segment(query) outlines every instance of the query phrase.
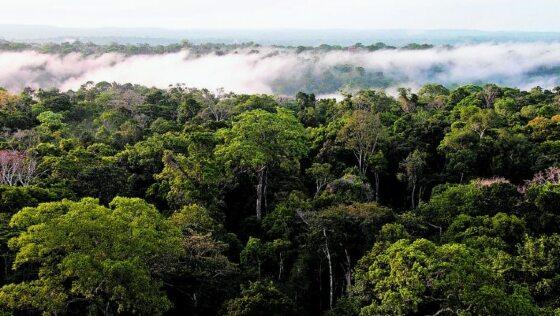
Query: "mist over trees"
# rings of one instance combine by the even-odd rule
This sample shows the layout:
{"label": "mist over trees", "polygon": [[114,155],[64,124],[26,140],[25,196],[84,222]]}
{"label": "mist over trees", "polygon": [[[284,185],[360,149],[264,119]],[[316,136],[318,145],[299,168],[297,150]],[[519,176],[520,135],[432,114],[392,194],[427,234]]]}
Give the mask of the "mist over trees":
{"label": "mist over trees", "polygon": [[[463,44],[454,46],[435,46],[423,44],[411,44],[400,47],[394,47],[381,43],[365,44],[357,43],[351,46],[321,45],[315,47],[297,46],[264,46],[253,43],[235,44],[193,44],[186,42],[161,46],[115,44],[101,45],[78,42],[55,44],[37,44],[6,42],[0,41],[0,85],[13,92],[20,92],[26,87],[48,89],[77,90],[83,83],[108,81],[123,84],[130,83],[165,89],[171,84],[183,84],[188,87],[215,90],[223,88],[227,91],[251,94],[260,93],[293,96],[300,92],[325,97],[375,88],[393,92],[403,86],[418,89],[427,84],[435,82],[452,89],[470,83],[482,85],[489,82],[499,85],[527,89],[537,86],[550,89],[559,85],[560,59],[560,42],[528,43],[524,42]],[[491,102],[494,97],[491,88],[486,95],[485,103]]]}
{"label": "mist over trees", "polygon": [[376,89],[361,90],[337,100],[302,92],[290,97],[262,94],[241,94],[173,86],[163,89],[130,84],[88,83],[76,90],[26,89],[17,93],[0,90],[0,315],[114,315],[119,314],[162,315],[557,315],[560,309],[560,87],[523,90],[495,84],[463,85],[451,89],[439,84],[426,84],[418,90],[399,89],[395,97]]}

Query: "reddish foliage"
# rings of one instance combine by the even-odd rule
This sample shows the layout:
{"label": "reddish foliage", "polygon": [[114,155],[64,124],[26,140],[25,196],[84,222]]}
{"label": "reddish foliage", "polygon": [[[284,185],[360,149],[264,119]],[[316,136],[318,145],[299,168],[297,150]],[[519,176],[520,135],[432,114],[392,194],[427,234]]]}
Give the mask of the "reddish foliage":
{"label": "reddish foliage", "polygon": [[551,167],[534,175],[533,179],[524,181],[524,184],[518,187],[518,191],[521,193],[527,192],[528,188],[533,185],[539,185],[547,183],[560,184],[560,167]]}
{"label": "reddish foliage", "polygon": [[35,178],[37,165],[36,160],[23,152],[15,150],[0,150],[0,183],[12,186],[19,185],[27,185]]}

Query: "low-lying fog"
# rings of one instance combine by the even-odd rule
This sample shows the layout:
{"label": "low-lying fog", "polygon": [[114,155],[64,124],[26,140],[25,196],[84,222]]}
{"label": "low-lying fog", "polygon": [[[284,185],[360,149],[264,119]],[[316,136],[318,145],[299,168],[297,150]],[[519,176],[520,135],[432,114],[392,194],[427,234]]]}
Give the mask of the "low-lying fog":
{"label": "low-lying fog", "polygon": [[142,55],[126,56],[118,54],[105,54],[98,56],[86,56],[71,54],[63,56],[44,54],[33,51],[0,53],[0,86],[16,92],[24,87],[43,88],[57,87],[63,90],[76,89],[88,81],[98,82],[103,81],[123,83],[127,82],[164,88],[181,82],[188,86],[213,89],[222,88],[229,91],[248,93],[268,93],[293,94],[298,91],[331,94],[341,90],[350,90],[362,88],[392,88],[398,86],[418,87],[426,83],[435,82],[451,86],[459,84],[492,82],[504,85],[526,88],[539,85],[547,88],[560,85],[560,43],[531,43],[493,44],[482,44],[458,46],[453,48],[436,48],[420,50],[381,50],[372,52],[364,50],[326,51],[315,50],[300,52],[290,49],[262,47],[257,50],[240,50],[231,53],[196,56],[187,50],[182,52],[162,55]]}

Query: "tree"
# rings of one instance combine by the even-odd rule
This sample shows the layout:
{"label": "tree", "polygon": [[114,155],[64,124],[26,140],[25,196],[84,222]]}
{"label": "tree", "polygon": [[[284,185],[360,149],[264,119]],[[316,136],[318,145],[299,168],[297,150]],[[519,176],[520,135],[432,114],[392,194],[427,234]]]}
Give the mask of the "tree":
{"label": "tree", "polygon": [[346,120],[344,125],[340,130],[337,136],[338,141],[347,149],[352,151],[357,161],[360,172],[365,175],[367,170],[370,157],[375,154],[379,144],[383,139],[386,133],[381,121],[380,114],[363,110],[355,110]]}
{"label": "tree", "polygon": [[228,181],[228,174],[225,167],[215,155],[216,138],[214,134],[208,131],[195,129],[190,130],[179,138],[181,147],[171,150],[164,150],[162,159],[164,167],[161,173],[155,175],[155,178],[161,182],[161,187],[166,188],[165,197],[169,205],[175,208],[194,203],[198,203],[210,208],[213,208],[222,203],[223,187]]}
{"label": "tree", "polygon": [[438,149],[446,156],[446,168],[451,172],[460,174],[459,178],[461,183],[466,177],[466,175],[477,174],[484,177],[489,171],[491,156],[493,154],[492,150],[497,151],[497,139],[491,131],[500,126],[500,120],[493,109],[482,109],[473,105],[468,106],[461,107],[459,111],[460,119],[456,121],[451,125],[451,129],[445,136],[439,145]]}
{"label": "tree", "polygon": [[200,314],[215,314],[220,307],[216,302],[223,302],[225,298],[232,295],[234,283],[234,279],[238,274],[237,265],[231,262],[226,255],[235,238],[233,234],[227,233],[221,223],[213,218],[208,210],[198,205],[194,204],[184,207],[180,210],[173,213],[169,220],[180,229],[183,235],[183,246],[185,250],[185,255],[167,280],[167,290],[171,297],[176,297],[175,301],[179,303],[174,308],[173,313]]}
{"label": "tree", "polygon": [[103,144],[93,144],[85,148],[77,144],[77,139],[63,140],[61,147],[68,150],[44,155],[38,168],[46,175],[37,181],[40,185],[47,186],[56,186],[61,187],[81,197],[86,196],[100,198],[103,203],[107,203],[113,199],[116,195],[123,195],[127,194],[127,189],[125,183],[127,176],[126,171],[117,165],[117,159],[111,155],[115,151],[110,146]]}
{"label": "tree", "polygon": [[331,165],[327,163],[313,163],[311,167],[306,170],[306,173],[310,176],[315,180],[315,196],[319,195],[322,189],[326,186],[328,182],[332,180],[331,169]]}
{"label": "tree", "polygon": [[440,109],[444,107],[447,101],[447,97],[450,93],[449,90],[442,85],[436,84],[427,84],[422,87],[418,92],[418,96],[419,102],[427,105],[433,109]]}
{"label": "tree", "polygon": [[477,134],[481,139],[489,129],[495,126],[496,120],[497,118],[494,110],[490,109],[484,109],[482,110],[477,110],[471,114],[466,117],[467,121],[467,128],[469,128]]}
{"label": "tree", "polygon": [[217,146],[215,153],[217,157],[224,159],[228,165],[238,166],[243,170],[249,170],[257,176],[256,196],[256,219],[261,220],[263,210],[266,206],[267,185],[269,169],[289,163],[298,163],[299,159],[307,153],[307,142],[304,128],[290,111],[278,107],[275,114],[262,110],[254,110],[240,114],[230,129],[223,129],[218,132],[218,137],[222,139],[223,144]]}
{"label": "tree", "polygon": [[491,108],[494,106],[494,102],[496,98],[500,95],[501,91],[499,87],[497,85],[493,84],[488,84],[484,86],[482,91],[481,92],[482,98],[484,99],[486,108]]}
{"label": "tree", "polygon": [[380,174],[386,170],[388,162],[382,151],[378,151],[377,153],[369,157],[368,165],[370,165],[374,174],[375,194],[375,201],[379,202],[380,192]]}
{"label": "tree", "polygon": [[237,113],[247,112],[258,109],[269,112],[273,113],[278,106],[278,104],[273,96],[267,95],[243,95],[238,98],[239,101],[234,110]]}
{"label": "tree", "polygon": [[14,150],[0,150],[0,183],[12,186],[18,185],[27,186],[33,181],[37,173],[37,161],[32,157],[26,153]]}
{"label": "tree", "polygon": [[377,243],[370,252],[361,259],[356,269],[356,282],[351,295],[362,305],[360,315],[398,315],[417,314],[428,315],[460,314],[491,315],[495,314],[508,315],[538,315],[538,309],[533,303],[526,290],[522,288],[509,288],[502,274],[495,270],[493,258],[484,258],[480,253],[461,244],[444,244],[439,246],[425,239],[418,239],[412,242],[404,239],[391,244]]}
{"label": "tree", "polygon": [[551,182],[547,182],[541,185],[537,184],[531,185],[527,190],[524,196],[527,202],[526,207],[528,208],[525,213],[528,224],[532,225],[534,231],[549,233],[553,233],[557,231],[557,228],[560,223],[560,215],[558,211],[560,208],[560,185]]}
{"label": "tree", "polygon": [[400,103],[402,111],[407,112],[411,112],[415,110],[417,105],[418,97],[415,93],[414,95],[409,88],[398,88],[398,102]]}
{"label": "tree", "polygon": [[514,215],[508,215],[505,213],[499,213],[491,217],[487,215],[474,217],[464,214],[457,216],[446,231],[443,239],[453,242],[461,243],[477,249],[482,249],[490,247],[511,252],[522,239],[526,232],[524,220]]}
{"label": "tree", "polygon": [[518,245],[518,253],[516,270],[520,272],[521,281],[529,287],[531,293],[537,302],[544,306],[556,309],[560,308],[560,303],[558,299],[560,284],[560,235],[556,234],[548,236],[544,235],[539,237],[533,237],[525,236],[523,242]]}
{"label": "tree", "polygon": [[473,216],[493,216],[500,212],[507,213],[512,213],[520,202],[521,197],[515,186],[503,180],[497,179],[473,181],[468,184],[445,184],[434,187],[429,201],[419,205],[419,213],[430,223],[439,226],[447,227],[461,214]]}
{"label": "tree", "polygon": [[12,215],[26,206],[35,206],[41,202],[53,201],[61,198],[55,192],[35,186],[18,186],[0,185],[0,257],[2,261],[0,261],[0,282],[10,280],[14,280],[14,274],[10,268],[16,253],[8,248],[8,240],[16,235],[17,231],[9,227],[9,221]]}
{"label": "tree", "polygon": [[51,111],[56,112],[60,112],[68,110],[72,107],[72,102],[70,95],[66,93],[61,92],[57,89],[49,89],[47,90],[39,89],[36,94],[36,96],[39,100],[39,106]]}
{"label": "tree", "polygon": [[278,269],[274,269],[274,276],[281,280],[284,267],[285,250],[290,246],[288,241],[277,239],[271,242],[263,242],[260,238],[250,237],[245,247],[240,254],[240,262],[245,271],[248,276],[252,276],[260,279],[264,276],[267,269],[270,270],[277,265]]}
{"label": "tree", "polygon": [[44,130],[45,133],[49,132],[53,132],[61,129],[66,126],[63,122],[63,115],[58,113],[56,113],[49,111],[44,111],[46,112],[41,112],[37,117],[38,121],[41,123],[40,128]]}
{"label": "tree", "polygon": [[297,310],[292,301],[274,285],[273,281],[257,281],[249,284],[249,286],[242,288],[241,296],[226,302],[225,307],[227,315],[236,316],[269,316],[298,315]]}
{"label": "tree", "polygon": [[[407,179],[409,187],[411,191],[410,199],[412,208],[416,208],[416,189],[418,185],[422,178],[423,173],[426,166],[426,153],[422,152],[418,150],[414,150],[401,163],[400,165],[403,170],[402,176]],[[419,190],[418,196],[421,197],[422,190]]]}
{"label": "tree", "polygon": [[0,304],[11,309],[32,309],[49,313],[58,313],[79,310],[110,315],[117,313],[161,314],[172,306],[162,289],[162,275],[173,268],[183,253],[180,231],[160,215],[154,207],[137,198],[125,198],[117,197],[110,204],[110,208],[102,206],[95,199],[85,198],[78,202],[66,200],[59,202],[43,203],[36,207],[27,207],[13,216],[10,225],[21,232],[10,241],[10,246],[17,250],[14,268],[19,269],[30,265],[38,267],[38,274],[20,283],[5,285],[0,292]]}
{"label": "tree", "polygon": [[205,114],[211,117],[215,122],[220,122],[228,118],[230,114],[234,107],[235,100],[232,98],[225,98],[213,103],[208,104],[207,109],[203,110]]}
{"label": "tree", "polygon": [[342,293],[347,293],[352,284],[352,272],[355,262],[360,258],[375,239],[376,232],[386,223],[394,219],[394,215],[391,209],[380,206],[376,203],[355,203],[348,205],[337,205],[324,210],[300,215],[304,218],[307,225],[307,238],[306,245],[311,248],[310,250],[317,253],[326,260],[328,280],[329,300],[329,308],[333,309],[336,299],[335,295],[339,287]]}

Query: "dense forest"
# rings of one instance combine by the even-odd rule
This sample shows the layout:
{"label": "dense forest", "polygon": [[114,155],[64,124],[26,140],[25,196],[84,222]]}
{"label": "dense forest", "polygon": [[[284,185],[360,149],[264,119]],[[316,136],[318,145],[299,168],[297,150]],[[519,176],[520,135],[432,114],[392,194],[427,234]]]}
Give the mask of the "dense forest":
{"label": "dense forest", "polygon": [[162,315],[558,315],[560,311],[560,87],[550,90],[535,87],[529,91],[493,85],[465,85],[450,89],[433,83],[415,91],[401,87],[395,97],[379,90],[363,90],[338,100],[316,98],[314,94],[299,93],[294,97],[238,94],[174,86],[164,89],[104,82],[86,84],[76,91],[29,89],[17,94],[0,89],[0,315]]}
{"label": "dense forest", "polygon": [[[108,53],[118,53],[126,55],[148,54],[161,54],[178,52],[185,49],[191,50],[197,54],[206,54],[215,53],[219,54],[234,53],[238,50],[249,48],[258,49],[264,46],[257,43],[249,42],[237,44],[209,43],[194,44],[186,40],[179,43],[164,45],[134,44],[124,44],[116,42],[104,45],[91,42],[83,42],[78,40],[69,42],[56,43],[50,42],[45,43],[19,42],[8,41],[0,39],[0,51],[20,51],[31,50],[43,53],[64,55],[72,53],[79,53],[85,55],[96,55]],[[359,43],[349,46],[323,44],[318,46],[296,46],[275,45],[271,47],[279,48],[294,49],[298,52],[309,51],[331,51],[354,50],[374,51],[384,49],[397,49],[397,47],[386,44],[382,42],[366,45]],[[399,48],[405,50],[416,50],[433,48],[433,45],[427,44],[410,43]]]}

